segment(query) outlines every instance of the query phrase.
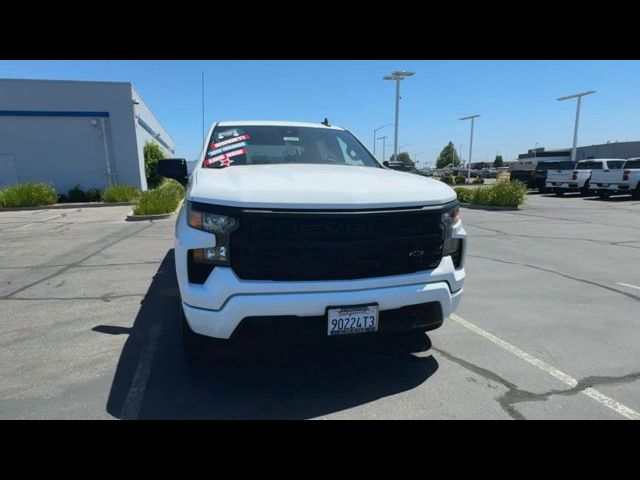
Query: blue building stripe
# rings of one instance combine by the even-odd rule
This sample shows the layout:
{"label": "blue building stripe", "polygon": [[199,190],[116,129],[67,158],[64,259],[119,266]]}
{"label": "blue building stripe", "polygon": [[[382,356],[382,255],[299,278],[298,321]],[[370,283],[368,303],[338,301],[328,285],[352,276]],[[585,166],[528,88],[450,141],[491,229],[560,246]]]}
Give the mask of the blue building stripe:
{"label": "blue building stripe", "polygon": [[38,117],[109,117],[109,113],[107,112],[74,111],[37,111],[15,110],[0,110],[0,116],[15,116]]}

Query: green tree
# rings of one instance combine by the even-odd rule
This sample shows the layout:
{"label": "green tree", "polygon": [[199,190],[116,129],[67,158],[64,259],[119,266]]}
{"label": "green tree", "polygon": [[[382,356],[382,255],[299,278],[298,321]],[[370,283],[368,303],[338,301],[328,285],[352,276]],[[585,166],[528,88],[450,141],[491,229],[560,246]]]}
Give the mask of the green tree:
{"label": "green tree", "polygon": [[503,159],[501,155],[497,155],[495,158],[493,165],[494,167],[499,168],[497,167],[502,167],[504,163]]}
{"label": "green tree", "polygon": [[450,141],[441,151],[437,159],[436,164],[436,168],[443,168],[447,166],[447,165],[458,166],[460,165],[461,161],[453,144],[454,143]]}
{"label": "green tree", "polygon": [[158,160],[165,158],[163,151],[157,143],[153,142],[146,142],[143,149],[145,166],[145,173],[147,180],[148,188],[155,188],[161,182],[162,178],[158,173],[157,168]]}

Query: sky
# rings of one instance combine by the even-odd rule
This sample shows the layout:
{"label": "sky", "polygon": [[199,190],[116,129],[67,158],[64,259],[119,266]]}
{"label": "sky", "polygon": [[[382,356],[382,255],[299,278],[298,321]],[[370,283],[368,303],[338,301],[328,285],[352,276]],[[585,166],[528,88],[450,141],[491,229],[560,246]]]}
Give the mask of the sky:
{"label": "sky", "polygon": [[[373,129],[395,120],[395,82],[381,80],[393,70],[412,70],[416,75],[401,82],[399,145],[417,159],[419,166],[432,165],[443,147],[451,140],[464,158],[468,158],[470,130],[469,121],[458,121],[460,117],[475,114],[482,115],[475,121],[472,162],[492,161],[498,153],[507,161],[535,146],[549,148],[570,148],[572,143],[576,100],[557,102],[558,97],[587,90],[597,90],[596,94],[584,98],[581,110],[578,145],[588,145],[613,141],[640,140],[640,61],[487,61],[483,60],[463,61],[367,60],[311,61],[190,61],[4,61],[0,60],[0,78],[61,79],[131,82],[174,140],[177,156],[193,160],[199,156],[203,144],[202,129],[201,74],[205,75],[205,116],[206,130],[214,121],[263,119],[321,122],[326,116],[330,123],[346,127],[373,150]],[[393,127],[384,127],[377,136],[387,135],[387,158],[393,151]],[[383,142],[378,142],[378,154]]]}

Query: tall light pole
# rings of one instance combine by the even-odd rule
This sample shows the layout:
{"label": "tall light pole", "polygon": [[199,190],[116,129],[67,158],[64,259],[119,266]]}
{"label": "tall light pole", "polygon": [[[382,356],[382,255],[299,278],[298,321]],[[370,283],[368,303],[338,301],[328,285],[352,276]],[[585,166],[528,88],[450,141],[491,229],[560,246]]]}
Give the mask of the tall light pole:
{"label": "tall light pole", "polygon": [[383,140],[383,162],[385,161],[386,151],[386,140],[388,137],[386,136],[382,136],[384,137],[379,137],[377,138]]}
{"label": "tall light pole", "polygon": [[459,158],[461,166],[464,166],[463,158],[462,153],[463,144],[459,144]]}
{"label": "tall light pole", "polygon": [[575,94],[557,98],[557,101],[562,101],[570,99],[577,98],[576,114],[574,130],[573,144],[571,158],[572,163],[574,163],[576,158],[577,138],[581,101],[582,97],[588,95],[596,93],[593,89],[589,91],[587,91]]}
{"label": "tall light pole", "polygon": [[417,158],[419,154],[420,155],[426,152],[417,152],[419,153],[414,153],[413,157],[415,165],[419,165]]}
{"label": "tall light pole", "polygon": [[376,155],[376,141],[377,131],[378,131],[388,126],[393,125],[392,123],[387,123],[375,129],[374,130],[374,141],[373,150],[374,158]]}
{"label": "tall light pole", "polygon": [[472,150],[473,140],[474,122],[475,118],[479,117],[480,115],[478,114],[465,117],[458,119],[462,121],[471,119],[470,147],[469,151],[468,166],[468,180],[470,180],[471,176],[471,172]]}
{"label": "tall light pole", "polygon": [[407,77],[412,76],[416,73],[413,72],[405,71],[395,71],[388,75],[382,78],[385,80],[394,80],[396,83],[395,115],[395,119],[394,146],[394,160],[397,160],[398,148],[398,133],[399,111],[400,89],[400,82]]}

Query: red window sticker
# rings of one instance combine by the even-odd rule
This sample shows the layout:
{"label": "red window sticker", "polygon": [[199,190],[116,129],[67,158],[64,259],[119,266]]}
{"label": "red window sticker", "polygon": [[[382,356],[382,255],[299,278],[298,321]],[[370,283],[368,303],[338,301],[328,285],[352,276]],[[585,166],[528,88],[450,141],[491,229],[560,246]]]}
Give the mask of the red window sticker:
{"label": "red window sticker", "polygon": [[229,166],[233,161],[229,163],[223,163],[228,159],[235,156],[245,154],[247,152],[245,148],[240,148],[240,149],[228,152],[211,158],[205,159],[204,164],[205,166],[209,166],[211,164],[219,161],[222,165]]}
{"label": "red window sticker", "polygon": [[212,143],[209,148],[212,150],[234,143],[242,141],[247,140],[250,138],[248,134],[243,135],[219,142],[216,143]]}

